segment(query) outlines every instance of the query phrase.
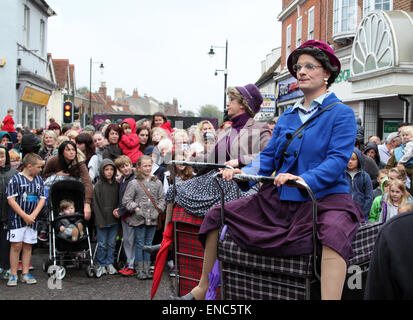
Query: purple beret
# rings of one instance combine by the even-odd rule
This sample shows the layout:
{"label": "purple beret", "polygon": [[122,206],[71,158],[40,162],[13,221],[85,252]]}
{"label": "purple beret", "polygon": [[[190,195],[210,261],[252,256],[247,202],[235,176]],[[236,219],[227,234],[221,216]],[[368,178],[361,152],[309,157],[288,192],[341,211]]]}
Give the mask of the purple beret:
{"label": "purple beret", "polygon": [[251,110],[254,114],[258,113],[261,107],[262,101],[263,103],[263,98],[258,88],[253,84],[249,84],[243,87],[235,87],[245,98],[247,101]]}
{"label": "purple beret", "polygon": [[287,62],[287,66],[290,73],[292,75],[296,78],[296,74],[293,69],[293,64],[292,59],[294,52],[298,49],[304,48],[307,47],[315,47],[321,50],[326,54],[329,59],[332,66],[337,67],[338,67],[338,69],[337,76],[340,72],[341,68],[341,64],[339,60],[335,54],[333,50],[328,44],[321,41],[313,40],[308,40],[299,47],[294,50],[289,56]]}

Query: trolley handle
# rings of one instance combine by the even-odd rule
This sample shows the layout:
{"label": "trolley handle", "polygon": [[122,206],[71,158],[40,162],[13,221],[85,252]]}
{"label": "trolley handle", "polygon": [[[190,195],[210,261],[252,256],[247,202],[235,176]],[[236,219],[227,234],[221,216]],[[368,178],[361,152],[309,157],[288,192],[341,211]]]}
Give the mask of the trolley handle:
{"label": "trolley handle", "polygon": [[188,166],[199,167],[211,168],[222,169],[231,169],[233,170],[234,168],[228,165],[223,164],[209,163],[201,162],[181,161],[173,160],[169,162],[171,164]]}

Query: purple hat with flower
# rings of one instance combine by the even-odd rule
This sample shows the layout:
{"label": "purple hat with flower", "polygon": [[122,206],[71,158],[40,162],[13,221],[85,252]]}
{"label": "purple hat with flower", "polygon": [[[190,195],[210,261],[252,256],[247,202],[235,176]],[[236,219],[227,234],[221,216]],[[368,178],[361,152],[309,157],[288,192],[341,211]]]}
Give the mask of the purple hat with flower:
{"label": "purple hat with flower", "polygon": [[254,114],[258,113],[261,107],[262,101],[263,103],[263,98],[258,88],[253,84],[249,84],[243,87],[235,87],[244,97],[247,101],[251,110]]}
{"label": "purple hat with flower", "polygon": [[326,54],[329,59],[331,65],[338,68],[337,75],[340,73],[341,68],[341,64],[339,60],[335,54],[334,51],[328,44],[321,41],[315,40],[308,40],[299,47],[294,50],[289,56],[287,62],[287,66],[290,73],[292,75],[296,78],[296,72],[294,72],[293,67],[293,62],[292,60],[294,52],[299,49],[307,47],[313,47],[317,48],[321,50]]}

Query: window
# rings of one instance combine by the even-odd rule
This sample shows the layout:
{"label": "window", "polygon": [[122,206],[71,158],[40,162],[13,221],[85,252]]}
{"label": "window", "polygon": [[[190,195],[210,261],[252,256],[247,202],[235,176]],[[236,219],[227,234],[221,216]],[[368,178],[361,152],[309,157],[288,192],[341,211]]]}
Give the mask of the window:
{"label": "window", "polygon": [[30,11],[29,7],[25,6],[24,7],[24,23],[23,28],[24,36],[23,34],[24,45],[27,47],[29,47],[30,26]]}
{"label": "window", "polygon": [[302,35],[302,17],[300,17],[297,19],[296,28],[296,47],[299,47],[301,45]]}
{"label": "window", "polygon": [[363,3],[363,10],[364,16],[370,12],[370,11],[377,10],[385,10],[389,11],[393,10],[393,1],[391,0],[364,0]]}
{"label": "window", "polygon": [[337,34],[339,33],[352,31],[357,28],[357,0],[334,0],[333,23],[333,34]]}
{"label": "window", "polygon": [[314,38],[314,6],[308,10],[308,39],[306,40],[313,40]]}
{"label": "window", "polygon": [[291,25],[289,25],[287,26],[286,35],[286,60],[287,60],[291,52]]}
{"label": "window", "polygon": [[44,56],[45,52],[45,24],[44,20],[41,19],[40,22],[40,52],[42,57]]}

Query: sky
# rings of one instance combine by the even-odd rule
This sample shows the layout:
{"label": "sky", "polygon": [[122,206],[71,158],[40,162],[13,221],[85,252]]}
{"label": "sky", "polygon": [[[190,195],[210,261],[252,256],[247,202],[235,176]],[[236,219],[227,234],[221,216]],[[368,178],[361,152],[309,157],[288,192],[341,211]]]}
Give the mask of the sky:
{"label": "sky", "polygon": [[[211,104],[221,109],[224,103],[224,75],[221,71],[215,77],[215,69],[225,69],[225,48],[216,48],[214,57],[210,58],[207,54],[212,46],[225,47],[225,41],[228,40],[228,86],[243,86],[249,83],[255,83],[261,75],[261,62],[273,49],[281,46],[281,23],[276,19],[281,10],[282,0],[150,0],[45,0],[58,15],[48,18],[48,51],[54,59],[69,59],[71,64],[75,64],[76,87],[89,86],[90,72],[90,58],[92,58],[92,91],[98,90],[101,82],[105,80],[108,90],[108,94],[114,97],[114,88],[121,88],[130,96],[136,87],[140,96],[146,94],[162,102],[171,102],[175,97],[182,110],[198,111],[202,105]],[[103,73],[99,67],[101,61],[104,66]]]}

